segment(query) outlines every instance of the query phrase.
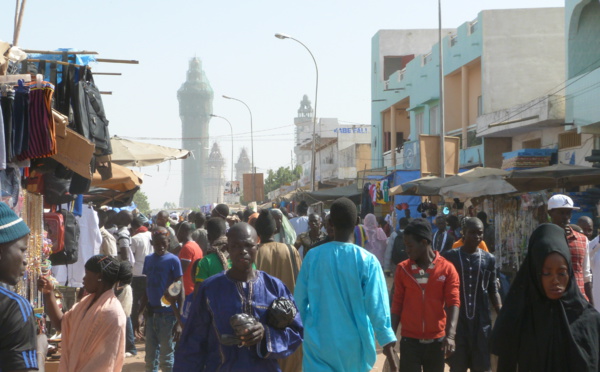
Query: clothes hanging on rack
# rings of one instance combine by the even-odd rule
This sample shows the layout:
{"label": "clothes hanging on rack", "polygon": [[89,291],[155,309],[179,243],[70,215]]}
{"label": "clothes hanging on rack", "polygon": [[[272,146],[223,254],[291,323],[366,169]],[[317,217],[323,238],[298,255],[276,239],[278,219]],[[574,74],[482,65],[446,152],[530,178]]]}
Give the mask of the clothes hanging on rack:
{"label": "clothes hanging on rack", "polygon": [[27,151],[24,151],[16,157],[20,160],[35,158],[48,157],[56,154],[55,122],[52,113],[52,98],[54,90],[54,86],[47,82],[43,82],[41,87],[31,86],[30,89],[29,119],[28,144]]}
{"label": "clothes hanging on rack", "polygon": [[4,127],[4,140],[5,146],[4,150],[4,155],[7,160],[14,158],[13,144],[12,146],[13,140],[12,141],[13,133],[13,110],[14,96],[15,94],[13,90],[6,90],[4,95],[0,99],[0,103],[2,110],[3,121]]}
{"label": "clothes hanging on rack", "polygon": [[13,156],[10,157],[18,156],[27,151],[28,147],[29,117],[29,103],[30,87],[24,84],[23,80],[19,80],[18,85],[15,90],[15,93],[13,105],[12,136],[12,142]]}

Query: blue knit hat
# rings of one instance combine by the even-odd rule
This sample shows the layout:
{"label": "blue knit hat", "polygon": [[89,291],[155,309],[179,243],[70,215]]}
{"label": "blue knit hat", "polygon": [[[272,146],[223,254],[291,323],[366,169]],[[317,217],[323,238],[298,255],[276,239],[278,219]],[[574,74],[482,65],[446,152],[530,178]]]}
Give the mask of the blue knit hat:
{"label": "blue knit hat", "polygon": [[31,232],[30,230],[22,218],[18,217],[14,211],[10,209],[8,205],[3,202],[0,202],[0,244],[14,241],[21,238]]}

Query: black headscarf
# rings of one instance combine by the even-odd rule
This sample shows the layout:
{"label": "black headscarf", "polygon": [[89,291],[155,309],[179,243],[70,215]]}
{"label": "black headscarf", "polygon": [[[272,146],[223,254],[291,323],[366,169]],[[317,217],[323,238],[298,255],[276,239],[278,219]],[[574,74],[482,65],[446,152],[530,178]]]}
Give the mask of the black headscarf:
{"label": "black headscarf", "polygon": [[[578,288],[573,272],[570,253],[563,228],[552,224],[543,224],[534,231],[530,238],[527,255],[511,287],[492,331],[491,352],[499,356],[497,372],[554,372],[576,371],[578,372],[599,371],[600,335],[600,315],[585,299]],[[563,296],[558,300],[552,300],[546,297],[541,280],[543,265],[547,256],[556,252],[563,256],[568,264],[569,272],[569,282]]]}

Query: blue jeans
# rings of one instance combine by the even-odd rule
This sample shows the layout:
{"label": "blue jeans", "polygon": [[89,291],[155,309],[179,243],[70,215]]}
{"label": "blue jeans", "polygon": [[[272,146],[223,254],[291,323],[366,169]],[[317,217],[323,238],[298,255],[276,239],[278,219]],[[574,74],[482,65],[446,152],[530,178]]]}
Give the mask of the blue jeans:
{"label": "blue jeans", "polygon": [[172,312],[150,314],[146,311],[145,341],[146,351],[145,359],[146,367],[146,372],[158,372],[159,364],[162,372],[172,372],[174,360],[174,348],[175,344],[173,340],[173,329],[176,323],[176,318]]}
{"label": "blue jeans", "polygon": [[135,337],[133,329],[131,317],[127,317],[126,330],[126,345],[125,352],[128,352],[134,355],[137,355],[137,349],[135,345]]}

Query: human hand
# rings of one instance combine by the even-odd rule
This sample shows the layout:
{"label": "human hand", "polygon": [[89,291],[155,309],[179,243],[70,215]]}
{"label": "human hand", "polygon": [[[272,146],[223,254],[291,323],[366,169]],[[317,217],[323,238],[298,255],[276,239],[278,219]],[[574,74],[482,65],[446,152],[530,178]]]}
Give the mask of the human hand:
{"label": "human hand", "polygon": [[182,328],[183,328],[180,322],[176,322],[176,323],[173,329],[173,340],[174,342],[178,342],[181,336],[182,332]]}
{"label": "human hand", "polygon": [[256,324],[251,326],[244,331],[243,335],[239,336],[242,341],[242,346],[252,346],[258,344],[262,339],[264,335],[264,326],[259,322]]}
{"label": "human hand", "polygon": [[391,342],[383,347],[383,353],[386,357],[390,370],[390,371],[397,372],[399,369],[399,363],[396,351],[395,350],[395,342]]}
{"label": "human hand", "polygon": [[450,357],[453,353],[454,355],[455,349],[456,347],[454,338],[445,337],[442,346],[442,350],[444,351],[445,357],[446,358]]}
{"label": "human hand", "polygon": [[48,294],[52,293],[54,289],[54,285],[50,279],[46,277],[41,276],[38,278],[37,285],[39,291],[40,291],[44,294]]}
{"label": "human hand", "polygon": [[137,339],[142,339],[144,336],[143,331],[142,333],[140,329],[144,323],[145,320],[142,312],[138,316],[138,322],[135,328],[134,333],[135,337],[139,338]]}

